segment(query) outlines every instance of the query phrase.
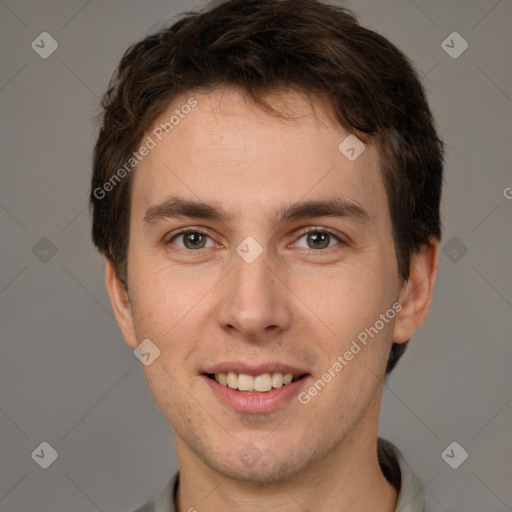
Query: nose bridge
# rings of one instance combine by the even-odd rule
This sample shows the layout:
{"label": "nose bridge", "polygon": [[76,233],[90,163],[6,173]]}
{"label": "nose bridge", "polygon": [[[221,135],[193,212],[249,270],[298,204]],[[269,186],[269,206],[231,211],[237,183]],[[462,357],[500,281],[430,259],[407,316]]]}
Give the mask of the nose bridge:
{"label": "nose bridge", "polygon": [[263,254],[250,263],[240,258],[234,258],[233,280],[235,288],[240,289],[237,291],[244,291],[247,293],[238,295],[241,297],[252,297],[257,299],[260,297],[269,300],[273,285],[275,279],[271,268],[269,259],[267,254]]}
{"label": "nose bridge", "polygon": [[228,278],[227,292],[223,298],[219,320],[224,326],[230,326],[247,335],[254,336],[268,328],[283,329],[288,326],[290,315],[287,302],[286,295],[283,291],[283,284],[276,278],[272,263],[267,253],[264,251],[252,261],[237,254],[233,256],[233,267]]}

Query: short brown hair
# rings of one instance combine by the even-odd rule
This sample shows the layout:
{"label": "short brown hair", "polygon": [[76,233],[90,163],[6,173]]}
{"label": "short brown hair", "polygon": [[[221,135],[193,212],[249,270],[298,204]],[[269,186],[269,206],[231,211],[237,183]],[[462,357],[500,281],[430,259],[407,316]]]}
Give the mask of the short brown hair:
{"label": "short brown hair", "polygon": [[[92,237],[98,250],[113,262],[120,280],[127,289],[126,264],[127,260],[130,206],[131,173],[123,173],[123,178],[105,193],[104,185],[111,181],[137,148],[147,130],[179,94],[195,91],[204,92],[223,86],[234,87],[242,91],[265,110],[272,111],[264,99],[268,94],[290,88],[325,98],[341,125],[378,146],[391,218],[399,275],[404,280],[408,279],[411,256],[422,245],[441,237],[440,212],[443,160],[443,143],[438,137],[420,80],[404,54],[382,36],[359,25],[353,15],[345,9],[313,0],[227,0],[213,5],[201,12],[188,13],[169,26],[133,45],[125,53],[102,101],[102,123],[95,148],[90,199],[93,214]],[[393,368],[407,345],[393,343],[386,372]]]}

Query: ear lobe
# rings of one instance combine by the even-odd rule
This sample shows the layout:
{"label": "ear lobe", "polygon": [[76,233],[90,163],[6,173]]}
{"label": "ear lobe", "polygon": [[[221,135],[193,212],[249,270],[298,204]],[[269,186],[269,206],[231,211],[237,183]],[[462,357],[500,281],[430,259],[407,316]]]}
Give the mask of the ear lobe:
{"label": "ear lobe", "polygon": [[135,333],[132,310],[128,294],[119,280],[115,267],[112,261],[106,258],[106,263],[105,284],[110,297],[111,303],[113,308],[117,323],[127,344],[134,349],[138,346],[137,338]]}
{"label": "ear lobe", "polygon": [[430,243],[422,246],[412,257],[409,277],[402,289],[400,295],[400,301],[402,308],[396,318],[393,337],[394,343],[404,343],[410,340],[415,331],[421,326],[427,317],[432,299],[438,264],[438,258],[439,240],[432,239]]}

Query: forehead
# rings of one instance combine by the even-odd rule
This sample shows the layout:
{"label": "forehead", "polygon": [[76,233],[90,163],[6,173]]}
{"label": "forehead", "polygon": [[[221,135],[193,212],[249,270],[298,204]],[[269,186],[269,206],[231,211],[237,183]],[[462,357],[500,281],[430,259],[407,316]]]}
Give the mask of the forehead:
{"label": "forehead", "polygon": [[[132,193],[133,208],[139,217],[146,209],[160,203],[168,194],[207,201],[221,201],[225,207],[238,215],[248,215],[256,209],[269,213],[284,204],[301,200],[314,200],[337,193],[359,204],[365,204],[372,217],[376,216],[380,208],[386,208],[385,194],[380,172],[378,152],[373,145],[366,144],[362,153],[354,160],[347,158],[345,141],[351,134],[336,122],[326,106],[315,100],[311,101],[298,92],[288,92],[266,98],[270,105],[283,115],[279,116],[266,112],[243,94],[235,90],[222,89],[208,94],[186,94],[176,98],[145,136],[153,140],[154,146],[138,164],[134,177]],[[350,142],[359,143],[352,134]],[[356,151],[364,146],[355,146]]]}

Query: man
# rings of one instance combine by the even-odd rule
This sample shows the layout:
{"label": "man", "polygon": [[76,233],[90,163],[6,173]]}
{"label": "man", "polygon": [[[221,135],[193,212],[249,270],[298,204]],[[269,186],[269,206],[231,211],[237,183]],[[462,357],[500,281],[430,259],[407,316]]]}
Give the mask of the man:
{"label": "man", "polygon": [[273,511],[423,511],[423,489],[397,448],[376,436],[384,378],[393,368],[411,337],[427,316],[435,280],[440,229],[439,207],[442,177],[442,143],[437,136],[421,84],[406,58],[383,37],[358,25],[348,11],[312,0],[231,0],[183,17],[180,21],[132,46],[124,55],[103,102],[104,114],[95,150],[91,195],[94,243],[106,257],[106,284],[123,337],[140,357],[151,394],[174,431],[179,470],[152,501],[136,511]]}

